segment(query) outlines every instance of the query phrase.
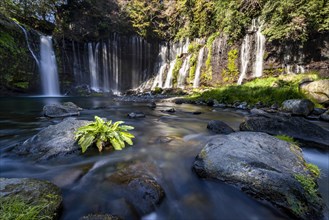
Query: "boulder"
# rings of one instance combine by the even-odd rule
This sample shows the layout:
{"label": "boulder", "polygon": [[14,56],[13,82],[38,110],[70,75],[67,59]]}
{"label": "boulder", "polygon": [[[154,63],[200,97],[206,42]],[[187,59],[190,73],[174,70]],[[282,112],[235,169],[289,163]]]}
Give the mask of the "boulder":
{"label": "boulder", "polygon": [[61,193],[59,188],[53,184],[47,181],[27,178],[0,178],[0,202],[1,206],[0,211],[11,217],[11,219],[28,219],[33,217],[33,219],[58,219],[59,212],[61,207],[62,199]]}
{"label": "boulder", "polygon": [[282,109],[286,111],[290,112],[295,115],[300,115],[307,116],[313,111],[314,107],[314,103],[307,99],[289,99],[291,100],[287,100],[282,103]]}
{"label": "boulder", "polygon": [[256,116],[251,116],[246,118],[245,121],[240,124],[240,130],[245,131],[264,132],[273,135],[281,135],[283,134],[294,138],[298,140],[303,144],[326,149],[329,150],[329,131],[301,117],[294,117],[274,115],[260,115]]}
{"label": "boulder", "polygon": [[38,161],[47,160],[73,154],[77,154],[80,152],[80,148],[76,142],[74,138],[74,133],[78,128],[92,122],[84,120],[77,120],[74,118],[68,118],[55,125],[51,125],[42,130],[38,133],[32,137],[28,139],[22,144],[17,146],[14,150],[17,154],[22,155],[33,158]]}
{"label": "boulder", "polygon": [[217,120],[213,120],[208,123],[207,128],[217,134],[229,134],[233,132],[235,131],[229,126],[225,123],[221,121]]}
{"label": "boulder", "polygon": [[[302,219],[318,219],[323,217],[322,211],[324,206],[321,198],[316,191],[316,180],[306,166],[300,148],[295,145],[289,143],[278,139],[267,134],[258,132],[236,132],[228,135],[218,135],[208,142],[198,155],[194,163],[193,167],[195,171],[200,177],[219,180],[235,186],[255,198],[261,200],[266,200],[295,218]],[[307,180],[313,184],[314,188],[310,189],[304,184],[303,180]]]}
{"label": "boulder", "polygon": [[324,80],[320,80],[307,83],[302,83],[300,86],[300,90],[306,94],[308,96],[314,100],[321,104],[328,105],[329,105],[329,79],[322,79]]}
{"label": "boulder", "polygon": [[121,218],[120,217],[107,214],[89,214],[91,215],[84,216],[79,219],[80,220],[121,220]]}
{"label": "boulder", "polygon": [[163,189],[155,179],[154,169],[154,165],[147,163],[136,163],[138,164],[133,164],[114,173],[106,178],[106,182],[111,185],[111,187],[118,197],[123,197],[137,212],[141,216],[149,213],[155,210],[156,206],[160,204],[165,195]]}
{"label": "boulder", "polygon": [[64,117],[77,116],[79,115],[82,108],[78,107],[78,106],[71,102],[65,102],[61,104],[53,104],[47,105],[43,107],[43,112],[44,116],[52,118],[60,117]]}

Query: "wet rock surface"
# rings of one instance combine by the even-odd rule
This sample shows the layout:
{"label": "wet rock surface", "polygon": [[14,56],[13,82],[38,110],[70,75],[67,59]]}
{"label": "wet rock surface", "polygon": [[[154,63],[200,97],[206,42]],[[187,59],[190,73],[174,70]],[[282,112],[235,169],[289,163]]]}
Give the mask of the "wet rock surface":
{"label": "wet rock surface", "polygon": [[80,127],[90,123],[90,121],[82,120],[78,120],[74,118],[68,118],[55,125],[51,125],[42,130],[38,133],[32,137],[28,139],[22,144],[15,147],[13,151],[19,155],[25,156],[34,159],[38,161],[43,161],[55,158],[60,158],[61,156],[65,156],[80,153],[80,149],[74,138],[74,132]]}
{"label": "wet rock surface", "polygon": [[240,123],[240,130],[245,131],[264,132],[273,135],[281,135],[283,134],[294,138],[300,141],[302,145],[316,147],[324,149],[329,150],[329,131],[317,125],[312,123],[301,117],[293,117],[281,115],[275,115],[266,114],[262,115],[258,115],[247,117],[244,122]]}
{"label": "wet rock surface", "polygon": [[312,98],[318,102],[318,103],[323,104],[328,106],[329,104],[329,79],[324,79],[322,80],[318,80],[313,82],[309,82],[303,83],[300,85],[301,92],[302,91]]}
{"label": "wet rock surface", "polygon": [[212,131],[217,134],[229,134],[233,132],[235,132],[232,128],[225,123],[221,121],[217,120],[214,120],[210,121],[207,125],[207,129],[211,130]]}
{"label": "wet rock surface", "polygon": [[[31,209],[37,210],[37,218],[42,219],[58,219],[62,201],[61,193],[59,188],[53,184],[47,181],[28,178],[0,178],[0,195],[1,209],[6,210],[25,211],[27,210],[19,210],[11,209],[7,206],[13,205],[13,203],[21,202],[25,204],[27,209]],[[10,216],[11,213],[6,213]]]}
{"label": "wet rock surface", "polygon": [[310,100],[304,99],[289,99],[291,100],[287,100],[282,103],[282,109],[295,115],[301,115],[306,116],[310,114],[313,110],[314,109],[314,105]]}
{"label": "wet rock surface", "polygon": [[77,116],[79,115],[82,108],[78,107],[78,106],[71,102],[65,102],[61,104],[52,104],[44,106],[43,111],[44,116],[52,118],[60,117],[64,117]]}
{"label": "wet rock surface", "polygon": [[304,185],[298,180],[297,176],[301,176],[314,181],[313,177],[305,166],[305,162],[302,156],[301,150],[296,146],[284,141],[278,139],[267,134],[258,132],[237,132],[227,135],[218,135],[208,142],[198,155],[194,163],[193,167],[195,171],[200,177],[219,180],[235,186],[239,188],[246,193],[259,200],[266,200],[283,210],[293,217],[300,219],[318,219],[322,217],[323,203],[321,198],[315,193],[310,193]]}
{"label": "wet rock surface", "polygon": [[145,114],[142,112],[132,112],[127,115],[129,118],[145,118]]}

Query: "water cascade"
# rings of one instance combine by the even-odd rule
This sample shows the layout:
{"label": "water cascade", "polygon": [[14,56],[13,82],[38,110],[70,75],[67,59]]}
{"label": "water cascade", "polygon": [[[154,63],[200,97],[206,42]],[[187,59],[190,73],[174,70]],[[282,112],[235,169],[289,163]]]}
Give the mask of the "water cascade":
{"label": "water cascade", "polygon": [[55,54],[54,52],[52,42],[52,38],[49,36],[41,36],[40,39],[40,69],[42,85],[43,90],[43,94],[47,96],[60,96],[59,81]]}
{"label": "water cascade", "polygon": [[258,27],[256,34],[256,58],[253,76],[256,77],[261,77],[263,73],[263,63],[265,48],[265,36],[261,33],[262,29],[262,25],[261,23]]}
{"label": "water cascade", "polygon": [[199,52],[198,57],[196,69],[195,73],[195,77],[193,83],[193,88],[195,88],[199,87],[201,73],[201,69],[203,62],[204,51],[205,47],[202,47]]}
{"label": "water cascade", "polygon": [[27,30],[26,32],[25,28],[15,21],[14,22],[15,24],[20,27],[21,30],[23,31],[25,38],[28,48],[28,49],[30,52],[32,56],[36,62],[39,67],[39,61],[33,51],[30,45]]}
{"label": "water cascade", "polygon": [[241,53],[240,57],[241,61],[240,74],[237,84],[238,82],[238,85],[241,85],[243,80],[246,76],[247,71],[248,67],[248,65],[250,58],[250,36],[247,34],[244,38],[241,48]]}
{"label": "water cascade", "polygon": [[190,61],[191,55],[188,55],[184,60],[183,64],[179,71],[178,82],[177,87],[181,88],[183,89],[185,84],[185,80],[188,74],[189,69],[190,67],[189,63]]}
{"label": "water cascade", "polygon": [[171,88],[172,86],[173,70],[175,66],[177,59],[175,59],[171,61],[169,67],[169,68],[166,79],[164,86],[164,88]]}
{"label": "water cascade", "polygon": [[93,45],[92,43],[88,43],[88,51],[90,76],[90,81],[91,89],[95,91],[100,91],[99,84],[99,80],[98,63],[98,53],[99,43],[96,44],[95,49],[93,49]]}

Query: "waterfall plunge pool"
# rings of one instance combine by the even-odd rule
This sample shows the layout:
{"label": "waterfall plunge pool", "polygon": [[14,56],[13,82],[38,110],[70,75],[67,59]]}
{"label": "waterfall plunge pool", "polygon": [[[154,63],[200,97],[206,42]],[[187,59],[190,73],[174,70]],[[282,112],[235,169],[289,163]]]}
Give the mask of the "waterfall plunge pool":
{"label": "waterfall plunge pool", "polygon": [[[66,220],[77,219],[84,215],[92,213],[108,213],[120,215],[119,211],[107,203],[118,198],[111,198],[110,188],[100,188],[94,187],[96,183],[103,180],[105,176],[112,172],[123,164],[138,160],[155,164],[161,175],[159,182],[166,194],[165,198],[157,209],[142,219],[226,219],[287,219],[285,215],[274,209],[271,205],[262,203],[255,200],[231,186],[222,183],[198,178],[191,168],[195,157],[203,147],[208,137],[213,134],[206,129],[207,122],[214,119],[224,121],[234,129],[237,130],[247,112],[228,110],[214,110],[210,107],[189,105],[188,104],[178,105],[170,103],[159,103],[154,111],[146,103],[116,102],[108,98],[96,97],[81,98],[67,97],[18,97],[14,98],[0,98],[0,125],[1,129],[0,142],[0,177],[28,177],[48,180],[58,185],[62,190],[64,208],[60,219]],[[79,160],[70,160],[59,163],[50,162],[45,164],[39,164],[8,154],[8,150],[30,137],[49,125],[60,122],[61,119],[49,119],[42,117],[42,109],[45,104],[70,101],[85,109],[81,113],[79,119],[93,120],[94,114],[115,121],[122,120],[136,128],[132,132],[136,136],[133,147],[129,147],[120,152],[87,154]],[[319,190],[328,207],[329,205],[329,188],[328,184],[329,162],[329,152],[323,152],[313,149],[302,149],[306,160],[319,166],[323,175],[319,182]],[[140,119],[127,119],[127,114],[133,111],[143,111],[147,117]],[[173,107],[177,110],[174,115],[160,112]],[[171,141],[167,144],[156,141],[162,137],[170,137]],[[199,115],[192,114],[197,111],[203,113]],[[135,216],[129,216],[133,219],[139,219]]]}

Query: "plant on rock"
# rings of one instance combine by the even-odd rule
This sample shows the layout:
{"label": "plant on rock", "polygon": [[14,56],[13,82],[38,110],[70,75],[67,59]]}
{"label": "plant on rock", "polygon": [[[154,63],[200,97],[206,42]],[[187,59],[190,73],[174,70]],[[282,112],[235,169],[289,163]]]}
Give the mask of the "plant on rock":
{"label": "plant on rock", "polygon": [[116,150],[122,150],[125,146],[125,142],[129,145],[133,145],[132,139],[134,135],[126,131],[134,129],[134,127],[126,125],[120,125],[124,123],[123,121],[119,121],[112,123],[112,121],[105,121],[99,117],[95,115],[95,121],[79,128],[77,130],[75,133],[75,138],[82,149],[83,154],[88,148],[90,146],[96,143],[96,145],[100,153],[104,147],[112,146]]}

